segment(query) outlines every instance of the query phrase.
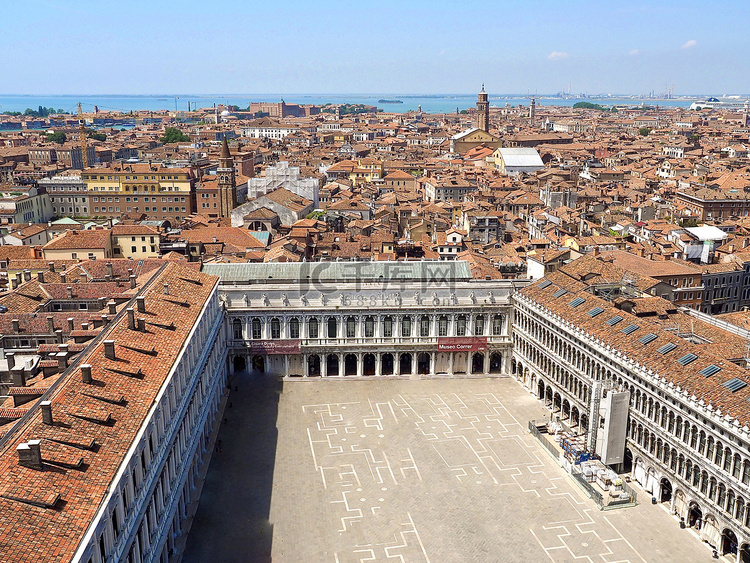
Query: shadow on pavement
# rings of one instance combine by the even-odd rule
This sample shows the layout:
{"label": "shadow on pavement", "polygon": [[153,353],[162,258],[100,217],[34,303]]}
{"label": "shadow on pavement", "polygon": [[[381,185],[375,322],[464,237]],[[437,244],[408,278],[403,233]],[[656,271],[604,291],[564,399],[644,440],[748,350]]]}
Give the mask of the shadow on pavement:
{"label": "shadow on pavement", "polygon": [[194,520],[185,547],[183,563],[270,562],[274,526],[269,522],[269,518],[277,440],[277,423],[279,397],[283,388],[283,380],[266,374],[242,372],[232,377],[230,393],[213,455]]}

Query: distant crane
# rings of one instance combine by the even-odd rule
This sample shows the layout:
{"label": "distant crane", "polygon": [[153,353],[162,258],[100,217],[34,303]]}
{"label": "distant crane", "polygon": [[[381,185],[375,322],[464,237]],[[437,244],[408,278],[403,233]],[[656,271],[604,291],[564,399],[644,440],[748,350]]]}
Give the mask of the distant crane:
{"label": "distant crane", "polygon": [[82,157],[82,165],[84,170],[89,167],[88,157],[87,134],[81,104],[79,101],[78,106],[79,136],[80,143],[81,147]]}

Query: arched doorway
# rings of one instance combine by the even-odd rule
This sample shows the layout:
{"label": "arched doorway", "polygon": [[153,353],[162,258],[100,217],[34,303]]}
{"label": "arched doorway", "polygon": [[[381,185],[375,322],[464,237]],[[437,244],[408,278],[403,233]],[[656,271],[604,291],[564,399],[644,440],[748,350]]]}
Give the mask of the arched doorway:
{"label": "arched doorway", "polygon": [[472,373],[483,373],[484,369],[484,354],[479,352],[472,354]]}
{"label": "arched doorway", "polygon": [[381,375],[392,375],[394,372],[394,359],[392,353],[385,353],[381,358],[381,364],[382,362],[381,371]]}
{"label": "arched doorway", "polygon": [[367,376],[371,376],[375,375],[376,371],[376,362],[374,354],[365,354],[363,358],[363,375]]}
{"label": "arched doorway", "polygon": [[721,535],[721,547],[720,551],[721,555],[736,555],[738,551],[738,542],[736,534],[732,530],[728,529],[724,529]]}
{"label": "arched doorway", "polygon": [[252,359],[252,368],[254,372],[265,373],[265,357],[260,355],[255,355]]}
{"label": "arched doorway", "polygon": [[417,366],[419,374],[430,374],[430,354],[422,352],[418,355],[417,360]]}
{"label": "arched doorway", "polygon": [[354,354],[346,354],[344,361],[344,375],[347,376],[357,375],[357,356]]}
{"label": "arched doorway", "polygon": [[569,400],[565,399],[562,404],[562,419],[566,420],[570,418],[570,405]]}
{"label": "arched doorway", "polygon": [[334,354],[329,354],[326,359],[326,376],[339,376],[339,362],[338,355]]}
{"label": "arched doorway", "polygon": [[739,559],[740,563],[750,563],[750,544],[743,544],[740,550]]}
{"label": "arched doorway", "polygon": [[553,408],[553,412],[560,412],[562,407],[562,401],[561,396],[558,392],[554,395]]}
{"label": "arched doorway", "polygon": [[581,431],[587,431],[588,429],[588,415],[584,414],[580,414],[580,425]]}
{"label": "arched doorway", "polygon": [[702,512],[699,506],[695,502],[691,502],[688,509],[688,514],[687,523],[688,527],[692,527],[699,523],[702,519]]}
{"label": "arched doorway", "polygon": [[545,388],[543,380],[540,379],[538,383],[538,399],[543,400],[545,396]]}
{"label": "arched doorway", "polygon": [[578,426],[579,422],[579,414],[580,414],[577,406],[572,406],[570,413],[570,420],[571,426],[575,427]]}
{"label": "arched doorway", "polygon": [[233,369],[234,373],[243,372],[246,368],[246,361],[244,356],[235,356],[233,360]]}
{"label": "arched doorway", "polygon": [[399,374],[403,375],[407,375],[411,374],[412,368],[412,357],[410,353],[404,353],[400,355],[399,362]]}
{"label": "arched doorway", "polygon": [[502,354],[496,352],[491,354],[490,359],[489,373],[496,374],[501,373],[502,367]]}
{"label": "arched doorway", "polygon": [[660,502],[664,503],[671,502],[672,498],[672,486],[670,481],[666,478],[662,478],[660,482]]}
{"label": "arched doorway", "polygon": [[632,452],[629,448],[625,448],[624,457],[622,473],[629,473],[632,471],[633,463],[633,456]]}
{"label": "arched doorway", "polygon": [[313,354],[308,357],[308,376],[313,377],[319,377],[321,374],[321,365],[320,358],[317,354]]}

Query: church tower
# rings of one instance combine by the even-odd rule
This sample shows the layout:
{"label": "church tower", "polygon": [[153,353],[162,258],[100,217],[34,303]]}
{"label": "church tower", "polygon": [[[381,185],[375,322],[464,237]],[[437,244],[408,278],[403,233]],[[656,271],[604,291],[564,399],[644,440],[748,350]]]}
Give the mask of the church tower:
{"label": "church tower", "polygon": [[487,132],[489,128],[489,107],[488,96],[484,88],[484,83],[481,91],[478,95],[478,100],[476,106],[476,128],[483,131]]}
{"label": "church tower", "polygon": [[230,153],[226,137],[224,137],[222,144],[221,155],[219,159],[219,164],[217,169],[218,183],[219,211],[219,216],[223,218],[230,218],[231,212],[237,205],[236,181],[233,160]]}
{"label": "church tower", "polygon": [[535,122],[535,113],[536,105],[535,98],[532,98],[530,104],[529,116],[530,126],[534,128]]}

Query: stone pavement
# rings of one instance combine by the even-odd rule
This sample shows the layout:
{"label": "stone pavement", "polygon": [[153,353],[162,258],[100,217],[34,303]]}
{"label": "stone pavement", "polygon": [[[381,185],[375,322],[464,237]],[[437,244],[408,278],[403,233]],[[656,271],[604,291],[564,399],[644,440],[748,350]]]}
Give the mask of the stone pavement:
{"label": "stone pavement", "polygon": [[[363,562],[368,561],[432,562],[629,561],[711,561],[710,551],[659,507],[644,503],[634,508],[600,512],[527,431],[527,420],[545,417],[546,411],[512,379],[432,380],[284,381],[281,395],[261,391],[257,381],[239,381],[223,437],[224,451],[214,459],[183,561]],[[276,458],[269,463],[269,447],[252,442],[272,438]],[[278,396],[278,444],[271,424]],[[259,410],[266,413],[257,429]],[[263,399],[273,402],[272,408],[263,407]]]}

